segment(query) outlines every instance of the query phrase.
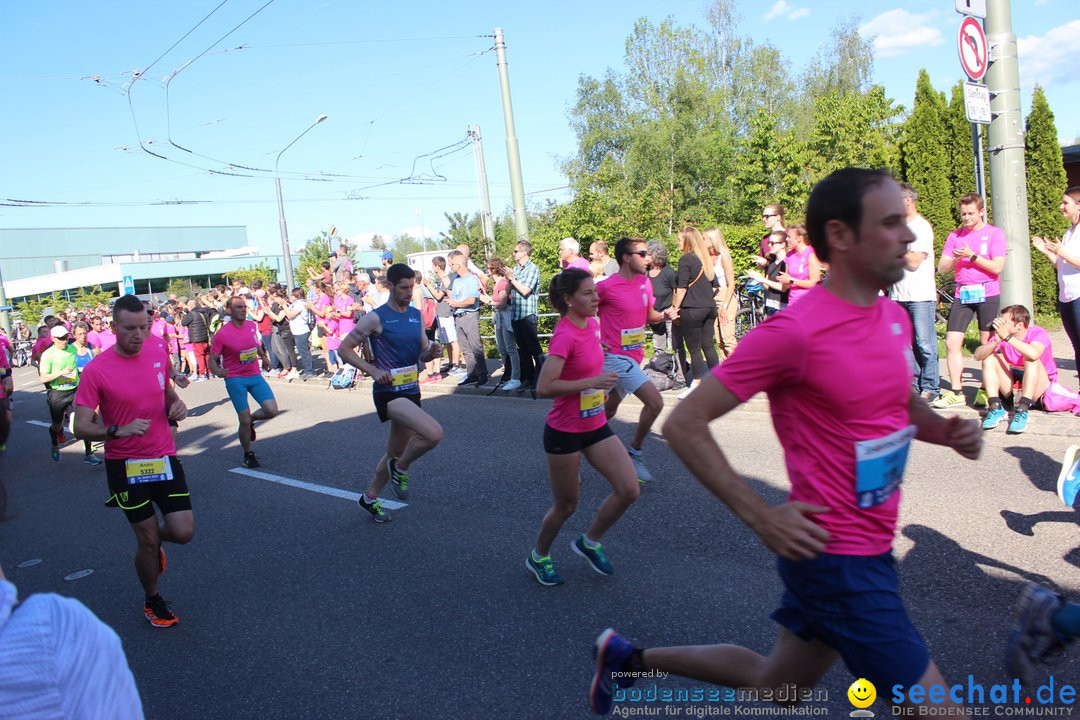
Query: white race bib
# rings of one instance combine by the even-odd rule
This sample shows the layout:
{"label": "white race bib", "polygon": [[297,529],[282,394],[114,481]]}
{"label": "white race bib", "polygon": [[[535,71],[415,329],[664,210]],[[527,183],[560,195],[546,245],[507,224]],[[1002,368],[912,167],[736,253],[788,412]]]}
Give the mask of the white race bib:
{"label": "white race bib", "polygon": [[885,503],[901,485],[911,443],[916,434],[916,426],[910,425],[882,438],[860,441],[855,443],[856,475],[855,491],[858,508],[869,508]]}

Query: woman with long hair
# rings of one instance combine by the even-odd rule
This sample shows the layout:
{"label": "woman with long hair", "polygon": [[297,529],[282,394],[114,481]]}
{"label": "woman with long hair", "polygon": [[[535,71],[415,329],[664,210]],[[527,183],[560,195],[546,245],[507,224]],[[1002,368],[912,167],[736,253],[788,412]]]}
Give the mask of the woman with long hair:
{"label": "woman with long hair", "polygon": [[587,560],[594,571],[609,576],[615,572],[599,541],[640,495],[637,475],[625,448],[609,427],[605,413],[606,391],[616,386],[617,373],[603,371],[604,353],[599,340],[600,327],[596,317],[598,298],[591,272],[576,268],[568,268],[553,278],[549,291],[549,301],[560,313],[538,381],[537,395],[556,398],[544,427],[544,444],[549,466],[553,503],[543,518],[535,545],[525,563],[542,585],[558,585],[565,581],[555,570],[549,550],[562,527],[578,508],[581,454],[612,484],[612,491],[602,504],[588,530],[571,543],[572,550]]}
{"label": "woman with long hair", "polygon": [[1060,206],[1060,210],[1070,224],[1060,241],[1039,237],[1032,237],[1032,242],[1036,249],[1049,259],[1056,269],[1059,292],[1059,301],[1058,306],[1066,333],[1074,350],[1074,358],[1080,358],[1080,229],[1080,186],[1072,186],[1065,191]]}
{"label": "woman with long hair", "polygon": [[704,238],[695,226],[686,226],[678,233],[680,250],[683,254],[679,259],[674,305],[677,312],[684,342],[690,355],[693,377],[692,384],[678,397],[683,398],[698,385],[708,369],[720,363],[715,347],[714,330],[717,318],[715,269]]}
{"label": "woman with long hair", "polygon": [[789,286],[788,305],[793,304],[822,280],[822,266],[809,242],[805,225],[799,224],[788,228],[788,249],[785,261],[787,271],[777,274],[777,281]]}
{"label": "woman with long hair", "polygon": [[715,296],[717,310],[716,335],[719,347],[719,357],[722,361],[732,354],[737,344],[735,333],[735,317],[738,307],[735,289],[735,280],[732,257],[725,239],[719,228],[713,227],[703,233],[712,262],[719,290]]}

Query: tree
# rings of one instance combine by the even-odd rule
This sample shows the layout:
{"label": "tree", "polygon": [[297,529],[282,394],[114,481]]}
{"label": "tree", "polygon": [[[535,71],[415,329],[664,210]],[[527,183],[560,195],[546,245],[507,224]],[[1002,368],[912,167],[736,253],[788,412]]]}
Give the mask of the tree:
{"label": "tree", "polygon": [[54,291],[50,294],[24,298],[24,300],[15,304],[15,309],[20,318],[24,320],[32,328],[41,323],[47,310],[55,313],[67,307],[68,303],[58,291]]}
{"label": "tree", "polygon": [[294,277],[297,284],[302,285],[309,276],[308,269],[319,274],[322,270],[322,263],[329,260],[331,249],[331,243],[327,232],[323,231],[319,236],[309,239],[299,253],[299,259]]}
{"label": "tree", "polygon": [[821,96],[816,103],[817,112],[815,124],[808,143],[810,154],[809,163],[817,180],[837,169],[853,166],[887,168],[895,171],[899,163],[896,141],[900,126],[894,120],[902,111],[885,93],[884,88],[878,85],[871,88],[865,93],[846,92],[838,89],[832,90]]}
{"label": "tree", "polygon": [[918,195],[918,211],[927,218],[934,230],[935,254],[939,253],[948,234],[956,227],[952,212],[954,200],[951,194],[948,166],[948,150],[944,141],[946,105],[944,95],[933,88],[927,70],[921,69],[918,76],[913,110],[902,126],[900,144],[901,176],[914,187]]}
{"label": "tree", "polygon": [[174,294],[178,297],[186,297],[191,298],[195,295],[203,290],[202,286],[198,283],[192,281],[188,278],[171,278],[168,283],[165,290],[166,295]]}
{"label": "tree", "polygon": [[[1058,135],[1053,115],[1042,88],[1036,85],[1033,95],[1031,107],[1025,126],[1027,194],[1030,234],[1048,237],[1059,236],[1067,226],[1067,221],[1059,211],[1060,200],[1067,184],[1067,177],[1063,166],[1061,149],[1057,140]],[[1040,257],[1032,257],[1033,290],[1035,309],[1044,313],[1054,313],[1057,308],[1056,273],[1051,265]]]}
{"label": "tree", "polygon": [[276,281],[276,270],[272,268],[264,261],[258,264],[250,266],[246,268],[233,270],[225,273],[229,280],[240,280],[245,287],[250,287],[255,278],[263,281],[264,285]]}
{"label": "tree", "polygon": [[948,163],[950,208],[953,218],[953,230],[960,225],[958,201],[962,195],[976,191],[976,183],[974,169],[974,154],[972,143],[971,125],[966,118],[962,81],[953,86],[945,117],[945,127],[944,132]]}
{"label": "tree", "polygon": [[372,250],[383,252],[389,249],[386,239],[380,234],[375,234],[370,241],[370,246]]}
{"label": "tree", "polygon": [[752,130],[738,161],[734,184],[738,192],[736,204],[739,218],[751,218],[764,206],[771,203],[779,203],[789,209],[802,207],[805,203],[809,188],[803,172],[802,144],[790,133],[781,134],[778,130],[775,117],[762,108],[752,122]]}
{"label": "tree", "polygon": [[104,291],[100,285],[90,288],[80,288],[71,300],[71,305],[78,309],[94,308],[100,305],[108,305],[109,301],[117,294],[113,291]]}

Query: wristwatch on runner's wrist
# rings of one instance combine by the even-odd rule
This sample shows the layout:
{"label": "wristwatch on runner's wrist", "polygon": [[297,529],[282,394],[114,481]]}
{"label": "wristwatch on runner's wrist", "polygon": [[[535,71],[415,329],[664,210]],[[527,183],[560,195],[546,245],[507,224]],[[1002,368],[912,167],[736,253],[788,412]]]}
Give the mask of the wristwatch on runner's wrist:
{"label": "wristwatch on runner's wrist", "polygon": [[118,425],[109,425],[106,430],[107,437],[111,439],[117,439]]}

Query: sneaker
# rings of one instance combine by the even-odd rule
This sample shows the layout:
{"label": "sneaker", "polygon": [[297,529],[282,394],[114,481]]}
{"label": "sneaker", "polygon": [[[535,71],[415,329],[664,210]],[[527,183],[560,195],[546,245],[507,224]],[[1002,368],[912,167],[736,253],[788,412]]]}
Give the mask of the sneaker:
{"label": "sneaker", "polygon": [[173,626],[179,623],[179,618],[172,613],[169,609],[168,604],[159,594],[152,598],[147,598],[144,605],[144,614],[153,627],[164,628]]}
{"label": "sneaker", "polygon": [[941,409],[957,406],[961,406],[965,405],[965,400],[963,395],[950,390],[944,390],[935,400],[930,403],[932,408]]}
{"label": "sneaker", "polygon": [[538,560],[534,560],[532,550],[526,558],[526,567],[531,570],[540,584],[546,586],[554,586],[563,584],[564,580],[555,570],[550,555],[542,557]]}
{"label": "sneaker", "polygon": [[1061,471],[1057,483],[1057,494],[1066,507],[1072,508],[1076,505],[1077,499],[1080,494],[1080,445],[1072,445],[1067,449]]}
{"label": "sneaker", "polygon": [[999,406],[990,409],[986,414],[982,423],[982,428],[985,430],[991,430],[995,428],[1005,419],[1006,413],[1003,407],[999,405]]}
{"label": "sneaker", "polygon": [[478,379],[473,376],[466,375],[466,376],[460,379],[457,383],[458,386],[464,386],[472,384],[479,384]]}
{"label": "sneaker", "polygon": [[252,469],[257,468],[261,466],[259,462],[256,457],[255,453],[253,451],[244,454],[243,465],[246,468]]}
{"label": "sneaker", "polygon": [[397,468],[397,458],[389,457],[387,461],[387,466],[395,495],[402,500],[408,500],[410,495],[409,484],[409,474]]}
{"label": "sneaker", "polygon": [[597,543],[595,548],[590,548],[584,544],[585,537],[584,533],[571,543],[571,547],[573,551],[587,560],[592,568],[598,573],[605,575],[613,575],[615,571],[613,567],[606,557],[601,544]]}
{"label": "sneaker", "polygon": [[358,501],[359,506],[371,514],[375,523],[384,523],[392,521],[392,517],[382,509],[380,501],[377,499],[373,501],[368,501],[365,494],[362,492]]}
{"label": "sneaker", "polygon": [[939,393],[932,390],[927,390],[920,393],[920,396],[928,402],[932,402],[934,400],[938,397]]}
{"label": "sneaker", "polygon": [[980,387],[977,392],[973,404],[973,408],[982,408],[988,406],[988,396],[984,389]]}
{"label": "sneaker", "polygon": [[459,365],[451,368],[448,374],[456,376],[465,375],[468,373],[465,367]]}
{"label": "sneaker", "polygon": [[94,466],[101,465],[104,461],[99,457],[92,453],[84,455],[83,462],[89,465]]}
{"label": "sneaker", "polygon": [[1061,596],[1033,583],[1028,583],[1014,610],[1013,625],[1006,647],[1005,656],[1006,671],[1013,677],[1017,677],[1025,686],[1030,684],[1035,665],[1041,663],[1052,651],[1063,648],[1063,642],[1052,626],[1052,618],[1055,612],[1065,605]]}
{"label": "sneaker", "polygon": [[1008,434],[1020,434],[1026,431],[1028,423],[1029,414],[1027,410],[1016,410],[1008,426],[1007,431]]}
{"label": "sneaker", "polygon": [[521,381],[516,379],[512,379],[502,386],[502,390],[507,391],[514,391],[519,390],[522,386]]}
{"label": "sneaker", "polygon": [[51,446],[51,459],[56,462],[60,462],[61,456],[59,446],[53,445],[55,446]]}
{"label": "sneaker", "polygon": [[60,430],[57,434],[57,440],[58,444],[64,444],[66,441],[66,436],[62,425]]}
{"label": "sneaker", "polygon": [[697,381],[693,381],[693,382],[677,395],[677,399],[684,399],[697,387],[698,383]]}
{"label": "sneaker", "polygon": [[438,375],[428,375],[423,378],[419,380],[419,384],[426,384],[437,381],[442,378]]}
{"label": "sneaker", "polygon": [[296,368],[292,368],[285,376],[287,380],[291,381],[299,378],[300,376],[299,372]]}
{"label": "sneaker", "polygon": [[650,472],[644,463],[643,456],[643,452],[627,446],[627,450],[634,466],[639,483],[644,483],[651,482],[653,478]]}
{"label": "sneaker", "polygon": [[198,375],[191,381],[196,383],[201,382],[205,382],[208,378],[202,375]]}
{"label": "sneaker", "polygon": [[[593,712],[600,715],[606,715],[611,711],[614,680],[614,673],[618,672],[622,673],[628,661],[636,647],[620,635],[612,628],[607,628],[598,637],[594,645],[593,654],[597,664],[597,669],[590,688],[590,705]],[[635,677],[620,677],[619,687],[630,687],[635,683]]]}

